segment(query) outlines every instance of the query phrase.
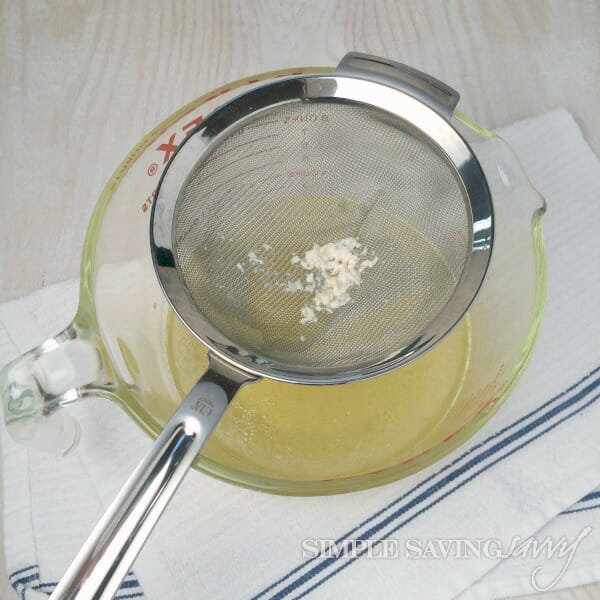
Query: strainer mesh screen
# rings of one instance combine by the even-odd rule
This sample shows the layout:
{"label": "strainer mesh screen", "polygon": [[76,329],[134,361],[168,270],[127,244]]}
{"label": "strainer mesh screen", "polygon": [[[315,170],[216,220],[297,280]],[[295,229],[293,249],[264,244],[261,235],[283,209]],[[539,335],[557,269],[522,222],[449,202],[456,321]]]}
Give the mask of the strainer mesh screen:
{"label": "strainer mesh screen", "polygon": [[[194,301],[204,316],[237,346],[281,364],[310,367],[345,368],[381,360],[413,341],[445,306],[457,284],[469,252],[470,216],[462,189],[452,168],[430,143],[397,117],[362,105],[337,102],[296,102],[274,107],[222,139],[191,173],[176,203],[173,237],[177,266]],[[352,301],[330,313],[317,313],[317,323],[301,324],[301,309],[313,296],[306,292],[289,293],[282,288],[286,282],[304,278],[306,271],[290,262],[293,255],[303,256],[315,243],[321,245],[348,237],[355,237],[379,262],[363,272],[361,285],[350,290]]]}

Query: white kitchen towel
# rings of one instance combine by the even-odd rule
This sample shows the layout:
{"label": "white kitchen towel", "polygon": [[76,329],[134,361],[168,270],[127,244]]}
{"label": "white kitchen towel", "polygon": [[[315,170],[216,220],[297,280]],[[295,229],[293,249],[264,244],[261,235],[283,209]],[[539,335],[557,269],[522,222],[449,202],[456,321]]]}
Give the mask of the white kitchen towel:
{"label": "white kitchen towel", "polygon": [[[526,372],[501,410],[474,438],[440,462],[404,480],[378,488],[339,496],[299,498],[268,495],[229,485],[193,471],[188,475],[118,593],[118,598],[180,599],[211,598],[333,598],[487,599],[535,591],[533,586],[571,586],[600,578],[600,451],[600,317],[597,309],[600,290],[600,163],[586,144],[572,117],[563,109],[515,124],[501,131],[518,152],[535,185],[547,199],[549,210],[543,221],[547,251],[549,289],[546,315],[535,351]],[[52,588],[102,512],[151,442],[118,407],[104,400],[89,400],[72,407],[82,427],[81,443],[72,454],[60,459],[30,451],[14,443],[1,428],[5,556],[11,582],[22,598],[43,598]],[[6,362],[65,326],[75,310],[77,289],[73,282],[38,291],[32,296],[0,306],[0,363]],[[377,558],[383,543],[358,556],[303,557],[303,548],[310,553],[313,540],[388,540],[386,551],[399,557]]]}

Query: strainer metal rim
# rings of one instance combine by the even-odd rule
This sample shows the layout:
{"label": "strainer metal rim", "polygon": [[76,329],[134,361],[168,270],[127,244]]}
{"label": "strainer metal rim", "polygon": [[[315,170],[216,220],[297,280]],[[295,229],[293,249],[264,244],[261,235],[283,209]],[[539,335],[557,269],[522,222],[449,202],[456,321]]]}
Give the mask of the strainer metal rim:
{"label": "strainer metal rim", "polygon": [[[189,330],[217,357],[226,363],[250,374],[287,382],[320,385],[350,382],[386,373],[413,360],[432,347],[450,332],[465,314],[483,282],[491,258],[494,229],[493,207],[486,179],[477,159],[468,144],[444,117],[423,102],[402,90],[370,80],[333,74],[291,77],[258,87],[235,98],[206,117],[187,137],[172,156],[159,181],[150,218],[150,248],[157,278],[170,305]],[[357,103],[379,109],[398,117],[417,130],[439,149],[455,172],[463,189],[471,219],[469,255],[457,286],[446,305],[417,339],[381,359],[349,368],[321,368],[293,366],[272,361],[241,348],[208,321],[197,307],[176,267],[175,246],[171,227],[177,199],[195,165],[226,135],[260,113],[281,104],[298,101],[329,101]]]}

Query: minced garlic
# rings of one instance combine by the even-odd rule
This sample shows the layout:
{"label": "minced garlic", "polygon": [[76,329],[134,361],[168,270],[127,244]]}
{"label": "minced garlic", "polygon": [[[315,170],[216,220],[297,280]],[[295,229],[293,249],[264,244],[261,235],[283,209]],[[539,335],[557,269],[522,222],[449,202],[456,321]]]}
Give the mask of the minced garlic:
{"label": "minced garlic", "polygon": [[[302,256],[292,255],[291,262],[295,278],[286,282],[264,282],[264,289],[276,287],[287,293],[303,293],[312,295],[309,301],[302,306],[300,324],[317,322],[317,313],[322,312],[332,313],[336,309],[350,302],[350,289],[361,284],[363,271],[376,265],[378,261],[378,256],[368,257],[369,251],[356,238],[348,237],[328,243],[322,246],[316,244]],[[269,278],[279,274],[267,268],[268,263],[265,256],[261,258],[254,249],[247,253],[245,261],[254,273],[260,273]],[[261,246],[266,253],[272,250],[272,246],[266,243]],[[235,266],[244,274],[245,268],[241,261]],[[305,273],[299,273],[297,269],[302,269]]]}
{"label": "minced garlic", "polygon": [[318,321],[316,313],[324,311],[330,313],[334,310],[350,302],[350,289],[361,284],[363,271],[374,266],[378,262],[378,257],[366,258],[369,249],[362,247],[361,243],[353,237],[349,237],[320,246],[316,244],[301,257],[294,254],[291,260],[291,265],[298,265],[303,269],[308,272],[304,278],[304,286],[300,281],[288,282],[286,291],[292,292],[301,291],[313,294],[311,300],[301,308],[301,324],[305,324]]}

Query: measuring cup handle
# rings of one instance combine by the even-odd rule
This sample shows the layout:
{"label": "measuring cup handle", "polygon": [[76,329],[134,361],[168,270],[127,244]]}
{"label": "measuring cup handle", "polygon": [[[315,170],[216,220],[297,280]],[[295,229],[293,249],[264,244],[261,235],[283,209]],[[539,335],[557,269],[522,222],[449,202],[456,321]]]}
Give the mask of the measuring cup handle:
{"label": "measuring cup handle", "polygon": [[53,600],[99,600],[112,598],[119,588],[121,582],[183,478],[239,388],[252,379],[235,369],[231,377],[216,368],[212,360],[209,369],[184,400],[96,526],[50,597]]}
{"label": "measuring cup handle", "polygon": [[65,454],[75,447],[79,438],[79,424],[63,407],[87,395],[110,396],[114,387],[105,365],[100,348],[93,336],[73,323],[59,334],[19,357],[0,371],[0,398],[2,403],[5,426],[14,440],[31,448],[53,453]]}
{"label": "measuring cup handle", "polygon": [[401,90],[423,102],[448,120],[450,120],[460,97],[459,93],[448,85],[429,75],[402,63],[395,62],[388,59],[363,53],[352,52],[346,54],[336,69],[336,74],[365,79],[374,80]]}

